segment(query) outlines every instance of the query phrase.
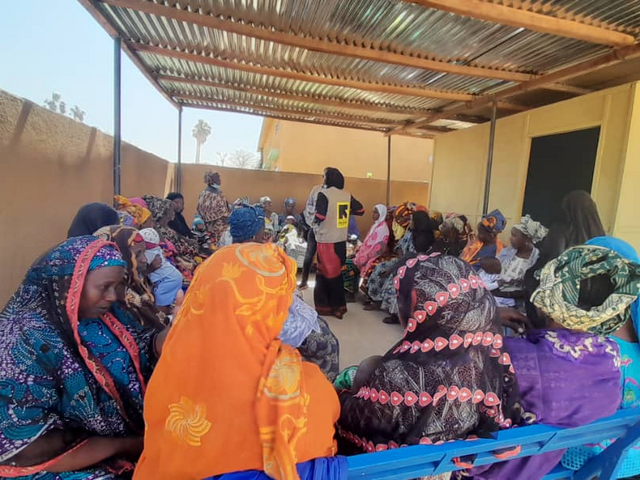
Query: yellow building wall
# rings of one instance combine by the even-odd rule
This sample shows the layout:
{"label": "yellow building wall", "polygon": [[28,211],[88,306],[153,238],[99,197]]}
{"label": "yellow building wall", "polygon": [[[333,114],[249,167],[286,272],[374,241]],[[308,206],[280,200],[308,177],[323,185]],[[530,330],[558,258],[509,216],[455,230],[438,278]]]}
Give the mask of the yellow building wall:
{"label": "yellow building wall", "polygon": [[621,175],[621,182],[614,231],[614,235],[628,241],[638,249],[640,245],[640,217],[638,210],[640,203],[640,88],[636,83],[635,94],[630,106],[628,139],[626,143],[625,162]]}
{"label": "yellow building wall", "polygon": [[[269,119],[264,119],[260,145],[265,166],[272,170],[316,174],[321,174],[325,167],[332,166],[339,168],[345,176],[361,178],[387,179],[387,138],[381,133],[368,131]],[[433,140],[394,136],[391,141],[392,145],[391,156],[392,162],[391,179],[401,181],[418,181],[427,182],[431,180]]]}
{"label": "yellow building wall", "polygon": [[[630,107],[635,95],[635,84],[627,84],[510,116],[497,121],[489,203],[489,210],[499,208],[507,218],[511,226],[521,216],[528,166],[531,138],[599,126],[601,127],[592,191],[607,232],[614,232],[621,178],[627,155],[627,140],[630,123]],[[475,127],[438,136],[435,141],[432,189],[430,204],[432,208],[444,211],[465,214],[475,223],[482,213],[489,135],[489,124],[483,124]]]}

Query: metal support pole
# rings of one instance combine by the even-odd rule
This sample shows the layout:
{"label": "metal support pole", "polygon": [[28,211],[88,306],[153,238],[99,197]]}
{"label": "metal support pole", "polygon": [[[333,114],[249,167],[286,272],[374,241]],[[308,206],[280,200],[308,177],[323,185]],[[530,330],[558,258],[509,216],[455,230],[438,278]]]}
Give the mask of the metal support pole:
{"label": "metal support pole", "polygon": [[182,114],[183,110],[182,106],[179,106],[178,114],[178,150],[177,161],[176,186],[176,190],[181,193],[182,177],[182,160],[181,162],[182,154]]}
{"label": "metal support pole", "polygon": [[121,195],[121,40],[119,36],[114,39],[114,130],[113,159],[113,183],[114,195]]}
{"label": "metal support pole", "polygon": [[390,196],[391,184],[390,186],[391,176],[391,136],[388,136],[387,155],[388,164],[387,167],[387,178],[386,199],[386,203],[388,207],[390,204]]}
{"label": "metal support pole", "polygon": [[485,185],[483,209],[483,215],[488,213],[492,169],[494,146],[496,124],[497,108],[497,102],[495,98],[492,99],[492,111],[490,127],[490,132],[487,164],[485,181]]}

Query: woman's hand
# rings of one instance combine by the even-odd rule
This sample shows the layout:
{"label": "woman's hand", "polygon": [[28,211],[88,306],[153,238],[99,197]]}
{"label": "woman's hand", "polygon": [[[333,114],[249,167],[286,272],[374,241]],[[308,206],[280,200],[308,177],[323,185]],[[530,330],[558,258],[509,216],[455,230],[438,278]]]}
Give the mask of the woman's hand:
{"label": "woman's hand", "polygon": [[122,457],[136,462],[143,450],[143,437],[124,437],[120,438],[95,436],[87,438],[74,447],[74,442],[69,443],[68,432],[61,430],[52,430],[36,440],[26,448],[9,460],[19,466],[41,465],[50,461],[55,458],[54,462],[46,466],[46,471],[54,473],[87,469],[111,457]]}
{"label": "woman's hand", "polygon": [[510,328],[518,333],[524,333],[525,331],[533,328],[528,318],[513,308],[499,307],[497,310],[498,316],[502,325],[506,327]]}
{"label": "woman's hand", "polygon": [[154,343],[154,350],[156,354],[157,358],[160,358],[163,348],[165,342],[170,330],[170,327],[166,327],[166,328],[157,335],[156,335]]}

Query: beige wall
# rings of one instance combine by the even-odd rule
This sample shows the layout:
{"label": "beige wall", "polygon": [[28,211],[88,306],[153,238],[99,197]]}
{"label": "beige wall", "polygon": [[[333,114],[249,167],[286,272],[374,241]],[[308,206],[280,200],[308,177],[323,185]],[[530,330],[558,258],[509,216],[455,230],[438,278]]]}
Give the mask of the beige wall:
{"label": "beige wall", "polygon": [[[489,209],[500,208],[511,225],[521,214],[527,175],[531,138],[597,126],[601,127],[592,194],[598,205],[607,232],[614,232],[622,172],[628,155],[626,148],[630,122],[630,109],[635,93],[635,84],[628,84],[514,115],[498,120],[496,129]],[[432,207],[443,211],[463,213],[476,220],[482,212],[489,133],[489,124],[483,124],[475,127],[438,136],[434,150],[434,168],[431,199]],[[640,130],[636,129],[636,138]]]}
{"label": "beige wall", "polygon": [[[43,252],[65,238],[68,227],[78,208],[85,203],[98,201],[112,203],[112,137],[92,128],[0,91],[0,193],[0,305],[3,305],[23,277],[29,265]],[[122,144],[122,190],[125,195],[131,196],[146,192],[164,194],[168,162],[128,144]]]}
{"label": "beige wall", "polygon": [[[380,133],[367,131],[270,119],[264,119],[260,142],[264,163],[282,172],[294,172],[320,174],[326,166],[338,167],[347,177],[367,178],[367,173],[371,173],[374,179],[387,180],[387,138]],[[394,136],[392,140],[392,167],[391,176],[392,180],[408,181],[427,181],[431,180],[433,140]],[[274,151],[279,151],[279,155],[275,163],[269,163]]]}
{"label": "beige wall", "polygon": [[[291,196],[296,199],[299,212],[303,209],[310,190],[322,180],[320,175],[235,169],[192,164],[183,166],[183,193],[185,197],[185,217],[190,222],[195,212],[198,197],[204,186],[203,180],[204,172],[212,168],[221,173],[222,189],[228,201],[232,202],[237,198],[247,196],[254,202],[258,202],[261,196],[268,196],[272,198],[276,211],[282,211],[284,199]],[[368,213],[357,221],[363,235],[371,224],[370,213],[373,206],[379,203],[386,204],[386,181],[371,179],[354,178],[346,177],[346,187],[365,207]],[[427,205],[429,193],[429,184],[424,182],[395,182],[391,183],[391,203],[396,204],[409,200]]]}

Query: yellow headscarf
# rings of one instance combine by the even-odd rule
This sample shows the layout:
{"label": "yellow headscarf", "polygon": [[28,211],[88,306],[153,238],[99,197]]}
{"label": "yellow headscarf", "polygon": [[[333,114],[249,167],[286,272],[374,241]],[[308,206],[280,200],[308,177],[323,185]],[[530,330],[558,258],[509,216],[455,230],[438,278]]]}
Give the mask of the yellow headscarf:
{"label": "yellow headscarf", "polygon": [[132,203],[128,198],[118,195],[114,197],[118,204],[117,206],[117,210],[126,212],[132,216],[135,220],[138,226],[142,226],[151,216],[151,213],[148,209],[136,204]]}
{"label": "yellow headscarf", "polygon": [[199,267],[169,336],[145,396],[145,448],[135,473],[135,480],[200,479],[224,473],[257,469],[277,480],[298,479],[296,463],[335,454],[334,425],[339,415],[339,403],[334,389],[316,366],[302,361],[297,350],[284,344],[277,338],[288,315],[296,283],[296,264],[277,246],[246,243],[223,248]]}

